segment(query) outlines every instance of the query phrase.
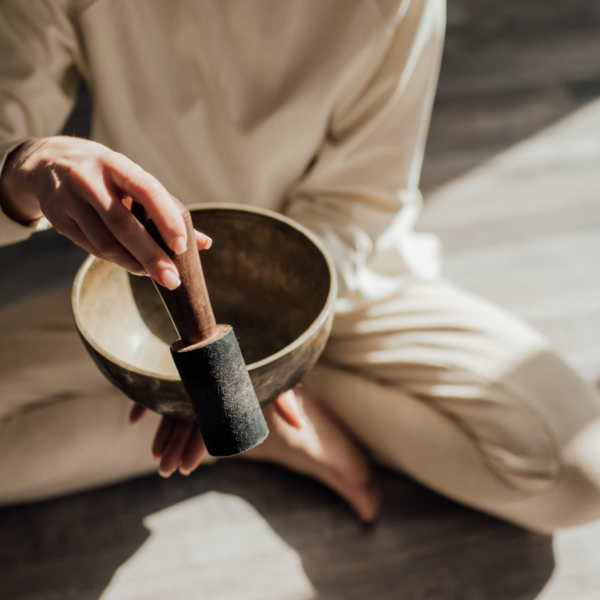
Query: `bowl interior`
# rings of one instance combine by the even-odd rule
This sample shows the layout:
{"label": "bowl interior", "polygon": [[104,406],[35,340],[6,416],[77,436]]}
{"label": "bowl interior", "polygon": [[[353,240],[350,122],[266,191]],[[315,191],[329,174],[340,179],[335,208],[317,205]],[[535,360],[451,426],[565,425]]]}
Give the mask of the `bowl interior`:
{"label": "bowl interior", "polygon": [[[287,222],[262,213],[230,208],[201,208],[191,211],[194,225],[213,239],[214,244],[210,251],[201,251],[201,260],[211,301],[217,322],[232,325],[237,336],[248,368],[271,358],[292,344],[309,329],[324,309],[330,293],[331,275],[328,264],[319,248],[303,233]],[[178,377],[168,347],[178,337],[159,296],[149,278],[132,276],[110,263],[93,258],[81,280],[75,305],[80,331],[100,352],[126,367],[144,370],[165,377]]]}

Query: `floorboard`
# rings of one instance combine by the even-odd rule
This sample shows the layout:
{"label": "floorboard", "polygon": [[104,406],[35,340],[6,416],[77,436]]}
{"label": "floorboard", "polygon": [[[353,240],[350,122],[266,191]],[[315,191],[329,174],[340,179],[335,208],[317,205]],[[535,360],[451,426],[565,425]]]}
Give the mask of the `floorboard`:
{"label": "floorboard", "polygon": [[119,600],[209,599],[214,600],[266,600],[322,598],[329,600],[393,599],[398,598],[460,600],[491,598],[499,600],[527,600],[535,597],[552,573],[554,562],[551,538],[523,530],[454,503],[394,473],[379,470],[384,490],[384,511],[374,527],[362,527],[339,499],[317,483],[273,467],[231,461],[202,469],[189,478],[175,477],[168,481],[152,476],[112,487],[34,505],[13,507],[0,511],[0,597],[12,600],[48,600],[56,598]]}

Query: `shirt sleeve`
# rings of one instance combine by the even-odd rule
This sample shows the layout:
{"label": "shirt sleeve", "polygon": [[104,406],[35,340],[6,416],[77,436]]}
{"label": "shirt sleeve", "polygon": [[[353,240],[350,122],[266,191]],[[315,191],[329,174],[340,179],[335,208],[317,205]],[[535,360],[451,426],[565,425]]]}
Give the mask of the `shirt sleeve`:
{"label": "shirt sleeve", "polygon": [[[79,75],[76,65],[79,59],[79,49],[77,37],[66,0],[0,0],[0,174],[8,156],[18,145],[33,137],[45,137],[59,133],[75,102]],[[45,219],[23,226],[11,220],[0,209],[0,246],[27,239],[34,231],[50,226]]]}
{"label": "shirt sleeve", "polygon": [[396,293],[409,273],[435,277],[438,271],[439,242],[434,236],[415,233],[413,229],[422,201],[418,186],[426,138],[439,70],[445,23],[445,3],[441,0],[411,0],[402,3],[383,31],[382,51],[363,84],[341,101],[332,116],[328,133],[311,167],[289,196],[284,209],[287,215],[308,227],[323,241],[337,267],[340,292],[337,310],[352,310]]}

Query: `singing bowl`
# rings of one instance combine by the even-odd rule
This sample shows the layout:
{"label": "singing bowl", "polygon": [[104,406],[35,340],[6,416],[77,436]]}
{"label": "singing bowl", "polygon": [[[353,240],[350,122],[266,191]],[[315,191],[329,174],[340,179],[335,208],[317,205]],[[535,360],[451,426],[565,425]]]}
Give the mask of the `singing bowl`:
{"label": "singing bowl", "polygon": [[[213,248],[200,254],[209,294],[217,322],[231,325],[237,337],[253,384],[262,406],[298,383],[317,360],[323,350],[330,332],[337,289],[334,265],[314,235],[292,220],[270,211],[238,205],[219,204],[190,206],[194,227],[214,239]],[[114,264],[89,256],[79,269],[73,285],[72,304],[76,326],[87,350],[103,374],[131,399],[159,413],[187,420],[194,420],[192,409],[170,355],[169,346],[178,338],[169,316],[150,278],[131,275]]]}

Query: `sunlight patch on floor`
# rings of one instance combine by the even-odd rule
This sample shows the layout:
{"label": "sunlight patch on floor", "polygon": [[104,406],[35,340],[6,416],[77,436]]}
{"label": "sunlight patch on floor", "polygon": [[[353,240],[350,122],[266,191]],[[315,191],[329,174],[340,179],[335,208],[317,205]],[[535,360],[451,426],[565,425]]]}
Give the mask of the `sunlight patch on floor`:
{"label": "sunlight patch on floor", "polygon": [[596,100],[533,136],[515,145],[474,170],[439,188],[428,197],[419,229],[436,233],[442,238],[446,251],[443,273],[449,279],[521,316],[546,335],[568,362],[588,380],[594,380],[600,372],[600,345],[597,333],[600,329],[600,100]]}
{"label": "sunlight patch on floor", "polygon": [[[249,503],[236,496],[214,492],[208,492],[151,515],[144,520],[144,524],[152,534],[137,552],[118,569],[100,600],[162,600],[169,598],[180,600],[197,600],[203,598],[214,600],[308,600],[315,597],[315,591],[305,575],[299,555],[284,542]],[[271,565],[268,571],[263,568],[265,564]]]}

